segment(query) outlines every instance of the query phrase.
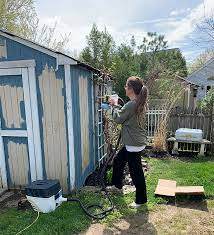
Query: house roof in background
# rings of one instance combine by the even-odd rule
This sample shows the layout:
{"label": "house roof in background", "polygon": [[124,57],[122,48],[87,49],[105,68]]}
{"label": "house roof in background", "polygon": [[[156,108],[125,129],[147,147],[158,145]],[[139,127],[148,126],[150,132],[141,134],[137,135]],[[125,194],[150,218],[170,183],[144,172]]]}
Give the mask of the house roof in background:
{"label": "house roof in background", "polygon": [[[206,67],[207,67],[212,63],[214,63],[214,57],[213,57],[205,63],[202,67],[195,71],[186,78],[188,81],[191,77],[195,77],[193,76],[195,75],[205,68]],[[213,68],[213,74],[214,72],[214,66]]]}
{"label": "house roof in background", "polygon": [[180,80],[181,80],[181,81],[193,86],[199,87],[199,85],[197,85],[197,84],[186,79],[178,75],[176,75],[176,78]]}

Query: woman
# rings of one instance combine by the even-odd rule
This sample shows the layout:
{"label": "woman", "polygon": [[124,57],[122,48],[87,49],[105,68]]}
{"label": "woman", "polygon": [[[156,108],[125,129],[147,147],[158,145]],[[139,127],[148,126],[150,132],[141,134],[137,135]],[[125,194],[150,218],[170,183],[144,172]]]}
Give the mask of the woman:
{"label": "woman", "polygon": [[145,181],[141,160],[141,151],[145,148],[146,144],[147,137],[145,127],[145,118],[147,103],[148,90],[143,84],[142,80],[139,77],[133,76],[128,78],[125,86],[126,94],[129,97],[130,101],[125,104],[121,109],[114,107],[114,100],[110,100],[110,103],[113,107],[113,118],[116,123],[122,124],[121,137],[123,145],[124,145],[117,155],[114,160],[113,167],[112,185],[118,189],[122,189],[122,180],[123,176],[124,168],[127,162],[128,162],[129,169],[132,180],[136,188],[136,198],[134,202],[130,205],[133,208],[138,208],[143,204],[147,202],[146,186]]}

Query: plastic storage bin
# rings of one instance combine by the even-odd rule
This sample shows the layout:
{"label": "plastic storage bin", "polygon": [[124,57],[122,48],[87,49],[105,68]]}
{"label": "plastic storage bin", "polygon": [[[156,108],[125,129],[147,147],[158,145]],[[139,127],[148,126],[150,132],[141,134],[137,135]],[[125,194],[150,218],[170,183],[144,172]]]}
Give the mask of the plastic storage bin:
{"label": "plastic storage bin", "polygon": [[190,141],[194,141],[198,142],[202,140],[203,136],[202,130],[200,129],[194,129],[184,128],[180,128],[176,130],[175,135],[176,140]]}

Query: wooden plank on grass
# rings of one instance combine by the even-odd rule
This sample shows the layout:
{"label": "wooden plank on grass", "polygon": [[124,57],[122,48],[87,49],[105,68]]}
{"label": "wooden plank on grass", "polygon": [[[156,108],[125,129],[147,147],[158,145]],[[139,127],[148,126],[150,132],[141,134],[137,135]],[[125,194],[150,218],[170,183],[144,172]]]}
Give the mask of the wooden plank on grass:
{"label": "wooden plank on grass", "polygon": [[155,193],[156,195],[171,196],[175,196],[176,186],[176,181],[170,180],[159,179],[158,182],[158,184],[156,188]]}
{"label": "wooden plank on grass", "polygon": [[198,195],[204,195],[204,190],[203,186],[184,186],[180,187],[176,187],[175,195],[176,193],[176,195],[181,194]]}

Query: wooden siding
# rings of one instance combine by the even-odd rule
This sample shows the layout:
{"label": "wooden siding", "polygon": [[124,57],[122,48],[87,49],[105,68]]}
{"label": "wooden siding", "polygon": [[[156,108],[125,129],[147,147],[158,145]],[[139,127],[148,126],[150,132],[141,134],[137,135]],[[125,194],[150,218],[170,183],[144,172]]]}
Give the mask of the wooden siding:
{"label": "wooden siding", "polygon": [[0,58],[7,58],[7,53],[6,40],[0,38]]}
{"label": "wooden siding", "polygon": [[1,169],[0,167],[0,189],[3,188],[2,176]]}
{"label": "wooden siding", "polygon": [[[67,129],[66,109],[64,79],[64,73],[63,66],[57,66],[56,58],[30,47],[14,41],[3,36],[0,36],[1,39],[6,41],[7,51],[7,58],[3,57],[0,57],[0,61],[35,60],[36,67],[35,68],[38,105],[41,142],[44,177],[51,179],[56,178],[60,179],[64,192],[66,192],[69,181],[69,169],[67,141],[68,136]],[[92,101],[92,72],[80,66],[71,66],[71,81],[73,117],[74,133],[74,146],[73,146],[75,153],[75,186],[78,188],[82,186],[86,177],[91,173],[94,168],[94,151],[93,134],[94,128],[92,114],[93,116]],[[80,104],[85,107],[86,102],[88,105],[87,117],[89,126],[84,124],[88,132],[87,140],[88,142],[88,158],[82,158],[82,149],[84,149],[81,143],[82,138],[81,133],[82,130],[80,122]],[[82,75],[87,82],[87,88],[84,95],[87,94],[87,102],[86,97],[81,101],[79,100],[79,79]],[[83,164],[86,164],[85,169],[84,168]],[[22,129],[24,124],[22,122]],[[86,115],[85,109],[84,114]],[[80,93],[83,94],[81,90]]]}
{"label": "wooden siding", "polygon": [[17,137],[4,137],[4,146],[6,158],[7,175],[8,179],[8,185],[10,189],[12,188],[16,188],[23,187],[27,184],[30,183],[29,164],[28,155],[28,151],[27,138],[21,137],[23,138]]}
{"label": "wooden siding", "polygon": [[94,126],[93,122],[94,118],[92,117],[93,113],[92,93],[93,89],[92,88],[93,84],[92,79],[92,72],[78,66],[71,66],[71,82],[72,98],[73,118],[74,140],[75,167],[75,187],[79,188],[83,185],[86,178],[95,168],[95,162],[94,137]]}
{"label": "wooden siding", "polygon": [[64,109],[65,105],[64,100],[64,96],[62,92],[64,87],[63,78],[58,79],[54,70],[50,69],[46,66],[42,73],[39,77],[39,85],[41,96],[43,111],[42,121],[43,129],[44,152],[45,160],[46,175],[48,179],[60,179],[61,185],[66,192],[68,188],[67,179],[68,181],[68,170],[67,147],[66,130],[65,115],[65,111]]}
{"label": "wooden siding", "polygon": [[87,77],[80,76],[79,79],[79,85],[80,93],[79,91],[80,110],[80,115],[81,135],[81,140],[82,158],[82,169],[83,173],[85,169],[88,165],[89,163],[89,113],[88,94],[88,82]]}
{"label": "wooden siding", "polygon": [[[17,75],[10,76],[0,76],[0,111],[1,125],[1,129],[6,130],[12,130],[17,129],[26,130],[25,112],[24,103],[24,95],[23,90],[22,77]],[[23,186],[29,182],[29,170],[28,151],[27,138],[3,137],[4,148],[5,152],[7,172],[9,187],[12,188]],[[0,187],[2,187],[2,181],[0,175]]]}
{"label": "wooden siding", "polygon": [[17,76],[13,75],[14,76],[1,76],[0,79],[0,94],[1,124],[1,128],[4,129],[26,129],[25,115],[24,102],[24,98],[22,80],[21,76]]}

